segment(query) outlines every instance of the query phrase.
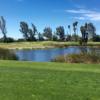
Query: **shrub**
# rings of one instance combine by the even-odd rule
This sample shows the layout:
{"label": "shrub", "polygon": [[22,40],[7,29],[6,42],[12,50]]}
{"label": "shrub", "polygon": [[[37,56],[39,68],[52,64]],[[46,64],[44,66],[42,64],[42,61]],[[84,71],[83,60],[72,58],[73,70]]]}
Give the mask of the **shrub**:
{"label": "shrub", "polygon": [[65,62],[64,56],[57,56],[56,58],[51,61],[55,62]]}
{"label": "shrub", "polygon": [[15,53],[14,55],[14,52],[12,52],[9,50],[0,48],[0,60],[18,60],[18,58]]}
{"label": "shrub", "polygon": [[16,41],[13,39],[14,38],[8,37],[6,41],[7,43],[11,43]]}
{"label": "shrub", "polygon": [[100,42],[100,35],[96,35],[93,39],[94,42]]}
{"label": "shrub", "polygon": [[25,42],[26,40],[22,38],[21,38],[16,41],[17,42]]}
{"label": "shrub", "polygon": [[9,43],[15,42],[15,40],[13,38],[9,37],[7,37],[5,41],[3,37],[2,39],[1,37],[0,42]]}

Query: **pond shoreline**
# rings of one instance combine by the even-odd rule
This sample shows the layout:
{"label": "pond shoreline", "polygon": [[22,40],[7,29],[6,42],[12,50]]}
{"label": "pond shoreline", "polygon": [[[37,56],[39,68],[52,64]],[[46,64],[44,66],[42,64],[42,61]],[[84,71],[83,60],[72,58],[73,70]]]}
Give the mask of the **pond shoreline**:
{"label": "pond shoreline", "polygon": [[12,49],[8,48],[6,49],[13,50],[44,50],[53,49],[60,48],[64,49],[62,48],[75,47],[87,47],[96,48],[100,48],[100,46],[93,46],[89,45],[85,46],[75,45],[71,45],[69,46],[61,46],[63,47],[59,46],[50,46],[38,47],[34,48],[36,47],[32,48],[34,47],[30,48],[32,47],[28,48],[27,47],[25,48],[10,48]]}
{"label": "pond shoreline", "polygon": [[[61,48],[66,48],[70,46],[74,46],[72,47],[77,46],[81,47],[78,42],[57,42],[47,41],[45,42],[23,42],[17,43],[19,42],[11,43],[0,43],[0,48],[2,48],[12,50],[31,50],[46,49]],[[93,47],[100,48],[100,42],[90,42],[87,44],[88,45],[84,47]]]}
{"label": "pond shoreline", "polygon": [[29,61],[44,62],[50,62],[55,58],[59,56],[71,54],[75,53],[73,54],[79,54],[81,52],[85,52],[83,53],[88,52],[92,51],[90,52],[94,51],[92,52],[96,51],[98,53],[100,50],[99,48],[93,47],[82,47],[74,46],[70,46],[65,48],[60,48],[46,49],[34,49],[36,50],[31,49],[27,50],[29,49],[25,49],[23,50],[24,49],[20,50],[14,50],[14,51],[18,57],[20,59],[18,60],[25,61]]}

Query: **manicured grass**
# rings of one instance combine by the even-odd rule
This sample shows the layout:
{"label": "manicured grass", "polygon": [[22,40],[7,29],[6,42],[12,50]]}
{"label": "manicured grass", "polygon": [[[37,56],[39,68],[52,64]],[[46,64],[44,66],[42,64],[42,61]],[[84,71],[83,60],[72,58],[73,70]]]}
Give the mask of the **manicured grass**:
{"label": "manicured grass", "polygon": [[[42,42],[21,42],[7,43],[0,43],[0,48],[11,49],[43,49],[48,48],[61,47],[74,46],[79,46],[79,42],[57,42],[49,41],[46,41]],[[88,46],[99,46],[100,48],[100,42],[90,42],[89,41]]]}
{"label": "manicured grass", "polygon": [[100,64],[72,64],[54,63],[39,63],[25,62],[7,61],[0,61],[0,100],[100,100]]}

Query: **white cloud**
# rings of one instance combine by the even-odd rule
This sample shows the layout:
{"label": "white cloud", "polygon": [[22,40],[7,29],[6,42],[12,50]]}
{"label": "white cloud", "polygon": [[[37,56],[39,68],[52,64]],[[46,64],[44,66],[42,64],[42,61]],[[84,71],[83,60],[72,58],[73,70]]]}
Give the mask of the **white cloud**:
{"label": "white cloud", "polygon": [[91,13],[93,13],[93,11],[82,9],[75,10],[71,9],[72,10],[67,10],[65,11],[71,13],[75,13],[78,14],[76,13],[80,14]]}
{"label": "white cloud", "polygon": [[81,20],[82,19],[83,20],[85,18],[89,20],[98,21],[100,21],[100,12],[90,10],[82,9],[78,9],[76,10],[72,9],[70,10],[66,10],[67,13],[71,13],[80,15],[81,17],[78,18],[77,16],[77,18]]}
{"label": "white cloud", "polygon": [[83,20],[85,20],[85,17],[74,17],[74,19]]}
{"label": "white cloud", "polygon": [[89,20],[100,21],[100,13],[92,13],[90,14],[85,14],[83,15],[89,18],[91,19]]}

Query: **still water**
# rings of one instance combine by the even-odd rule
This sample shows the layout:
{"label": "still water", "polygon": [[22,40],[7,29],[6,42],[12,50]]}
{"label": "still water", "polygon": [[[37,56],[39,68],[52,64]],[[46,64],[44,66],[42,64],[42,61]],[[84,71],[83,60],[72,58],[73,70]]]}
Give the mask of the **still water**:
{"label": "still water", "polygon": [[74,53],[87,52],[92,52],[96,51],[96,53],[100,53],[100,48],[96,48],[86,47],[68,47],[66,48],[56,48],[52,49],[40,50],[18,50],[15,52],[18,57],[20,61],[27,61],[42,62],[49,62],[56,57],[61,55],[65,55]]}

